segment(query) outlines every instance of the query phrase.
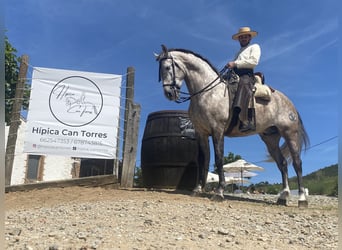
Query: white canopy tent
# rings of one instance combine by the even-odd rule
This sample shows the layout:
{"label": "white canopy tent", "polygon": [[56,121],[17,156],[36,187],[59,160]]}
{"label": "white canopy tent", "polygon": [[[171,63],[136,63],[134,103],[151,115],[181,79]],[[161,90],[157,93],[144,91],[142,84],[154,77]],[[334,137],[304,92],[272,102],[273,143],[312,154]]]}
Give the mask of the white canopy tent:
{"label": "white canopy tent", "polygon": [[[226,184],[241,183],[249,183],[249,181],[245,179],[243,181],[241,178],[237,177],[232,177],[226,176],[225,178]],[[219,178],[217,174],[209,172],[208,171],[207,182],[208,183],[215,182],[219,182]]]}
{"label": "white canopy tent", "polygon": [[[242,172],[244,178],[248,178],[253,177],[258,175],[257,173],[251,172],[252,171],[243,170],[243,174]],[[225,172],[225,176],[228,177],[241,178],[241,173],[239,172]]]}
{"label": "white canopy tent", "polygon": [[[242,181],[241,183],[242,185],[240,186],[243,186],[243,178],[248,176],[245,176],[244,174],[246,170],[249,175],[250,175],[254,174],[253,173],[248,171],[262,171],[265,169],[261,167],[248,162],[242,159],[240,159],[236,161],[231,163],[225,164],[223,167],[224,171],[228,173],[226,174],[239,174]],[[255,174],[254,176],[258,174]]]}

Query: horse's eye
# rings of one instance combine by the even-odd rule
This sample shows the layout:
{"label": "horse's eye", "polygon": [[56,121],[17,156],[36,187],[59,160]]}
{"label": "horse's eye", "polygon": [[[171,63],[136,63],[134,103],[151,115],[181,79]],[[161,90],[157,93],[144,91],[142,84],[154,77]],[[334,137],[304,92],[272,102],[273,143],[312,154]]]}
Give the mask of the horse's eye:
{"label": "horse's eye", "polygon": [[168,71],[172,68],[170,66],[166,66],[165,69],[166,70]]}

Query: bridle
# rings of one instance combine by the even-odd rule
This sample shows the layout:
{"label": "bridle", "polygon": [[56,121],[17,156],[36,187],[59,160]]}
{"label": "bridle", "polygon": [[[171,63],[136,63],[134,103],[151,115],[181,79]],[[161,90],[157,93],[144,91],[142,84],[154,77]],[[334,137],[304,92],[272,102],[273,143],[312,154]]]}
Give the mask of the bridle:
{"label": "bridle", "polygon": [[[228,68],[225,66],[219,73],[217,77],[203,88],[200,90],[192,94],[185,92],[180,91],[180,87],[176,84],[175,67],[177,67],[185,73],[183,69],[175,62],[174,58],[170,55],[166,56],[168,57],[164,57],[160,59],[159,60],[159,83],[161,80],[161,62],[164,60],[171,59],[172,75],[172,79],[171,83],[167,84],[163,83],[163,87],[168,86],[169,86],[171,90],[176,91],[177,91],[181,94],[186,95],[188,96],[181,96],[174,102],[179,103],[183,103],[189,101],[193,97],[202,93],[209,91],[214,88],[221,83],[225,81],[222,80],[222,75],[225,73]],[[214,83],[219,79],[221,80],[215,84]]]}
{"label": "bridle", "polygon": [[161,80],[161,62],[168,59],[171,59],[172,73],[173,74],[172,81],[170,84],[164,84],[163,82],[163,87],[168,86],[170,86],[172,88],[177,88],[179,91],[180,87],[178,87],[176,83],[175,72],[175,67],[177,67],[181,70],[182,70],[178,64],[175,61],[172,56],[167,56],[169,57],[164,57],[159,60],[159,83]]}

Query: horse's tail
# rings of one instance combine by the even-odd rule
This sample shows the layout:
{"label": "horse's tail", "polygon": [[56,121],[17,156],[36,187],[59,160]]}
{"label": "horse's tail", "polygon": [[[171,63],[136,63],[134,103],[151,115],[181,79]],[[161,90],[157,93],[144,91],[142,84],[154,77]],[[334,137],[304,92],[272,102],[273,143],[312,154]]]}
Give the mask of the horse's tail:
{"label": "horse's tail", "polygon": [[[299,112],[297,111],[299,125],[297,142],[299,146],[299,153],[302,151],[306,151],[310,144],[309,136],[308,135],[305,129],[304,125],[300,116]],[[288,162],[288,164],[291,164],[292,163],[292,159],[291,154],[289,150],[289,148],[286,142],[284,142],[280,148],[282,153],[282,154]]]}

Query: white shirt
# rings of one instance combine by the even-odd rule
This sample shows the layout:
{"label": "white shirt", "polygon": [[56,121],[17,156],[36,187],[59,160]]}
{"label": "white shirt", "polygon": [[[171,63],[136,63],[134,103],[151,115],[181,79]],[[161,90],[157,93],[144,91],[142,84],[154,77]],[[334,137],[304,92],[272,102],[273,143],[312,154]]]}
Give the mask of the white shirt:
{"label": "white shirt", "polygon": [[242,47],[238,53],[236,55],[234,61],[237,67],[237,68],[241,68],[254,69],[255,66],[258,65],[260,58],[261,54],[261,50],[259,45],[257,44],[251,44],[246,47]]}

